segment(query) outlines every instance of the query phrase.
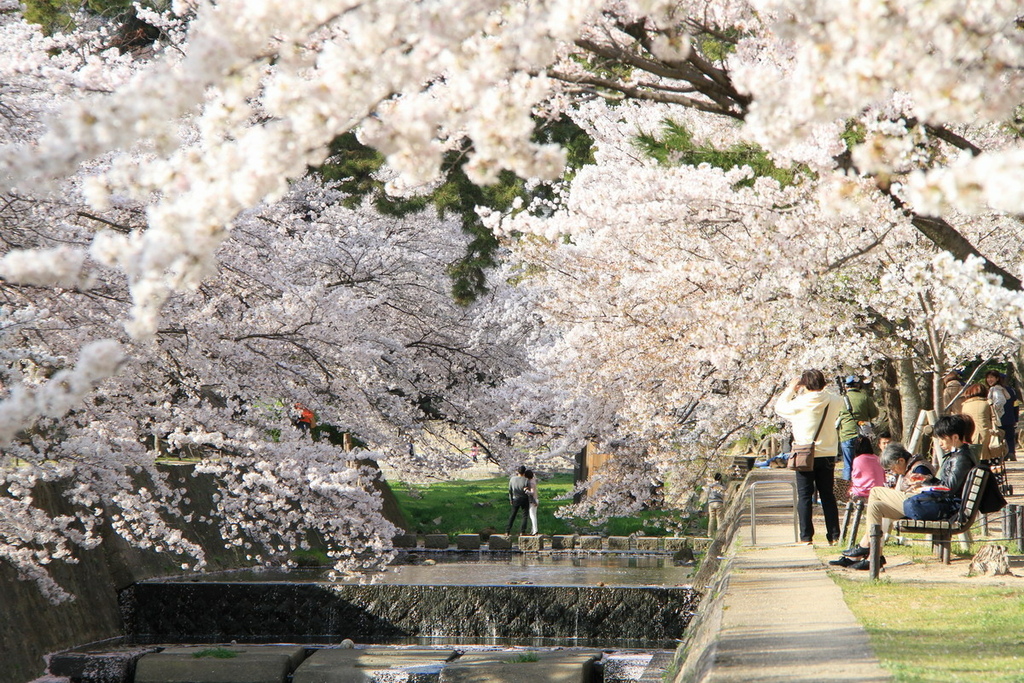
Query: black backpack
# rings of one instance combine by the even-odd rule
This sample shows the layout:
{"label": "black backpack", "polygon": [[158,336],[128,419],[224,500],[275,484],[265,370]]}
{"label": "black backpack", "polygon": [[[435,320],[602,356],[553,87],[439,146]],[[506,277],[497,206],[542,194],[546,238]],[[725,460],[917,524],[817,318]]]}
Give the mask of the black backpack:
{"label": "black backpack", "polygon": [[984,488],[981,493],[981,497],[978,503],[978,509],[981,514],[989,514],[997,512],[1003,509],[1008,503],[1000,491],[999,484],[995,475],[989,472]]}

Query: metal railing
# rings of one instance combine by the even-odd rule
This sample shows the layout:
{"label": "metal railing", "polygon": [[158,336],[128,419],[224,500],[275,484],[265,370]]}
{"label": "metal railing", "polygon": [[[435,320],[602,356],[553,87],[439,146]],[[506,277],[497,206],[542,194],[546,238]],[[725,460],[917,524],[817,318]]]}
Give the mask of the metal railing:
{"label": "metal railing", "polygon": [[748,488],[748,492],[750,500],[750,511],[751,541],[752,545],[756,545],[756,513],[757,509],[756,504],[757,497],[756,492],[757,487],[764,485],[785,485],[791,487],[793,500],[793,514],[794,536],[795,543],[799,541],[799,532],[797,502],[797,489],[796,482],[792,480],[786,480],[775,479],[771,480],[762,480],[751,483]]}

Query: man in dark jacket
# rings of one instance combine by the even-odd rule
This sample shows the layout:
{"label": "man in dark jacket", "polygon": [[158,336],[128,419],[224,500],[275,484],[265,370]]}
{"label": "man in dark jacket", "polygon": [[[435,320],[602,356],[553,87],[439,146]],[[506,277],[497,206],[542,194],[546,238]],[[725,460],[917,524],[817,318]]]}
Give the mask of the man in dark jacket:
{"label": "man in dark jacket", "polygon": [[511,477],[509,481],[509,501],[512,507],[511,514],[507,524],[506,535],[510,535],[516,517],[520,509],[523,511],[520,535],[525,535],[529,516],[529,507],[530,503],[526,488],[528,484],[528,480],[525,476],[526,469],[525,466],[520,466],[516,474]]}
{"label": "man in dark jacket", "polygon": [[903,506],[906,516],[913,519],[928,520],[950,519],[959,509],[962,502],[963,490],[969,474],[975,465],[966,440],[972,428],[962,415],[946,415],[936,421],[933,432],[942,450],[946,454],[936,479],[926,480],[922,484],[925,488],[934,487],[929,495],[917,496],[906,501]]}

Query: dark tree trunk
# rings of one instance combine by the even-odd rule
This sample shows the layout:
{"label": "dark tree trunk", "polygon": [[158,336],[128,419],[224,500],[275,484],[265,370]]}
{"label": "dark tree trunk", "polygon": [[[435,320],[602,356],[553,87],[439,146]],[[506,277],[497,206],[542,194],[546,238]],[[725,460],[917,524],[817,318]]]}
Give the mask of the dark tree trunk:
{"label": "dark tree trunk", "polygon": [[884,417],[893,440],[902,441],[903,433],[904,417],[902,413],[902,403],[900,395],[898,376],[894,362],[888,358],[876,365],[874,399]]}
{"label": "dark tree trunk", "polygon": [[914,372],[913,360],[909,358],[904,358],[896,361],[896,371],[898,378],[898,382],[902,413],[902,423],[905,431],[902,435],[903,443],[908,443],[919,413],[922,408],[921,401],[921,395]]}

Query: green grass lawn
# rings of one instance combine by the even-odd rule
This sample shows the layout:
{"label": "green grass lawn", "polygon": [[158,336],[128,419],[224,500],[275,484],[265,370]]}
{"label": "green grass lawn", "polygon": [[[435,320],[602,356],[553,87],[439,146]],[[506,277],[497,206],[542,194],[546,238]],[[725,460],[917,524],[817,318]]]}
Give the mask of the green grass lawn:
{"label": "green grass lawn", "polygon": [[[510,511],[507,492],[508,478],[501,478],[467,481],[460,480],[413,486],[398,482],[390,483],[410,527],[407,531],[417,533],[445,533],[452,535],[463,533],[477,533],[488,529],[500,533],[504,532]],[[645,511],[635,517],[610,519],[598,527],[591,526],[587,520],[563,520],[555,517],[556,510],[572,501],[554,499],[572,490],[573,482],[572,473],[554,475],[537,483],[540,502],[538,513],[539,532],[543,534],[560,534],[604,532],[610,535],[628,535],[639,530],[645,535],[667,535],[667,529],[657,525],[657,519],[668,517],[678,521],[678,512],[657,510]],[[518,533],[521,513],[513,528],[513,533]]]}
{"label": "green grass lawn", "polygon": [[875,653],[899,683],[955,683],[964,682],[993,683],[1024,682],[1024,588],[963,584],[864,582],[835,577],[850,608],[869,633]]}

